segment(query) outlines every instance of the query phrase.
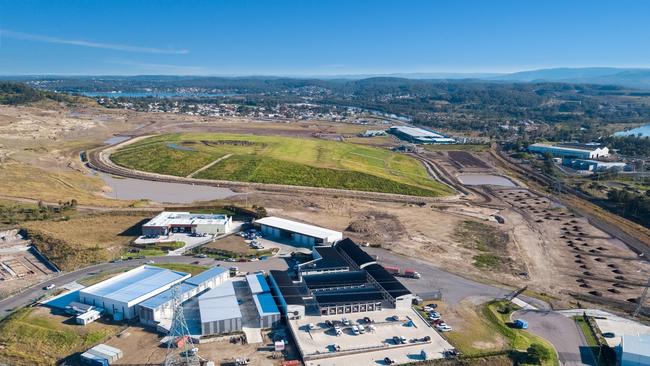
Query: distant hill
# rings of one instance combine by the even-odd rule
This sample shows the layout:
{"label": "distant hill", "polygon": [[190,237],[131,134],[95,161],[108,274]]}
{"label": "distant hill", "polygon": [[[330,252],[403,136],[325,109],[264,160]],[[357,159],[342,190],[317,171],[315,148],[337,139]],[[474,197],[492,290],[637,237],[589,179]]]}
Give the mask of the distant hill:
{"label": "distant hill", "polygon": [[519,72],[486,78],[486,80],[516,81],[529,82],[562,82],[588,84],[615,85],[623,86],[642,89],[650,89],[650,69],[634,69],[599,67],[590,67],[588,68],[556,68],[535,70]]}
{"label": "distant hill", "polygon": [[79,101],[81,97],[76,97],[65,94],[57,93],[33,88],[22,83],[6,82],[0,82],[0,104],[19,105],[47,100],[71,103]]}

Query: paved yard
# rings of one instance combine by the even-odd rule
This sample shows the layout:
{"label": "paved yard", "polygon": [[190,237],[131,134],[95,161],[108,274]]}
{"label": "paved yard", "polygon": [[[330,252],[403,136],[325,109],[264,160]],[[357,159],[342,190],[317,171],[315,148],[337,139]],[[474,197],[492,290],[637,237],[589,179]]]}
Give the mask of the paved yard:
{"label": "paved yard", "polygon": [[[316,359],[306,361],[306,366],[345,365],[368,365],[383,362],[384,357],[390,357],[398,363],[404,363],[422,360],[422,350],[426,352],[428,359],[441,358],[443,350],[452,348],[434,329],[430,327],[411,309],[403,310],[386,309],[379,312],[371,312],[325,316],[307,316],[298,320],[290,321],[290,325],[297,337],[297,342],[304,355],[310,355]],[[368,331],[364,334],[355,335],[349,328],[342,326],[343,334],[339,336],[324,324],[325,320],[339,321],[345,316],[354,324],[361,324],[363,317],[368,316],[374,321],[375,331]],[[395,336],[403,336],[407,340],[405,345],[398,345],[391,339]],[[421,339],[428,335],[431,341],[412,343],[412,339]],[[316,323],[317,329],[309,331],[307,324]],[[397,321],[389,320],[392,315],[399,315],[401,320]],[[341,349],[334,352],[333,345],[338,345]],[[353,352],[359,350],[359,353],[344,354],[346,352]],[[409,318],[413,324],[409,325]]]}

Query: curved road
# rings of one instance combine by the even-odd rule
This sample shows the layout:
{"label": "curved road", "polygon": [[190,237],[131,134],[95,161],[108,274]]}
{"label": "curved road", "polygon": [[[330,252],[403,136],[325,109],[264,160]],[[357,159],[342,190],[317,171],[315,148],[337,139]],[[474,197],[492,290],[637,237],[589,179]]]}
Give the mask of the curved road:
{"label": "curved road", "polygon": [[545,339],[552,343],[558,353],[558,357],[561,365],[581,366],[584,365],[596,365],[593,355],[587,344],[583,334],[575,322],[571,319],[559,313],[550,311],[526,310],[521,310],[512,315],[513,320],[518,318],[526,320],[529,324],[528,331]]}
{"label": "curved road", "polygon": [[145,259],[140,259],[126,260],[121,262],[105,263],[94,265],[71,272],[62,272],[57,276],[39,284],[34,285],[19,293],[0,301],[0,319],[8,315],[13,311],[17,309],[35,302],[48,292],[42,288],[50,284],[55,284],[57,288],[71,282],[80,280],[86,277],[102,271],[111,270],[141,265],[152,259],[156,264],[165,263],[182,263],[187,264],[199,261],[199,264],[212,266],[219,265],[226,267],[235,266],[239,267],[243,271],[253,271],[261,269],[277,269],[281,270],[287,268],[287,262],[282,258],[276,257],[260,262],[239,262],[235,263],[218,261],[208,258],[202,259],[186,256],[163,256],[161,257],[148,257]]}

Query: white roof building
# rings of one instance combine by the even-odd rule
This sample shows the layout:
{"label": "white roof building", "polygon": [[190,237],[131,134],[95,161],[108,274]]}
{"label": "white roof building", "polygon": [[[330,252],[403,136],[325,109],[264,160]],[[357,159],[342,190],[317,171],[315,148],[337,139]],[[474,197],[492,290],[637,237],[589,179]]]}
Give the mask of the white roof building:
{"label": "white roof building", "polygon": [[131,319],[136,316],[135,305],[163,292],[180,282],[190,277],[190,274],[152,266],[143,265],[134,269],[80,290],[79,295],[81,303],[102,307],[109,314],[113,314],[116,320],[125,319]]}
{"label": "white roof building", "polygon": [[313,225],[298,222],[277,217],[266,217],[255,221],[255,225],[260,225],[262,233],[277,238],[289,240],[300,246],[312,247],[315,245],[332,244],[342,239],[342,233],[337,231],[332,230]]}
{"label": "white roof building", "polygon": [[233,283],[229,281],[204,293],[198,297],[200,317],[201,321],[201,331],[202,335],[225,333],[241,330],[242,326],[242,315],[240,310]]}
{"label": "white roof building", "polygon": [[142,226],[143,235],[148,236],[153,236],[166,235],[177,231],[184,232],[216,234],[229,232],[232,222],[232,218],[223,214],[208,214],[184,212],[174,212],[164,211],[157,215]]}
{"label": "white roof building", "polygon": [[623,335],[621,341],[619,348],[620,366],[650,366],[650,335]]}

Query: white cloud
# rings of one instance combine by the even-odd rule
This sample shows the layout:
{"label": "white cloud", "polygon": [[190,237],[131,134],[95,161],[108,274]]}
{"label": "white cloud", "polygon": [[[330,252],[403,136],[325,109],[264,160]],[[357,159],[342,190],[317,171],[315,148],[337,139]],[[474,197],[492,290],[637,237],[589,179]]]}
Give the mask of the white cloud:
{"label": "white cloud", "polygon": [[115,50],[129,52],[164,54],[186,54],[190,51],[186,49],[170,49],[147,47],[134,46],[118,44],[103,43],[81,40],[64,39],[60,38],[41,35],[23,33],[0,29],[0,38],[8,38],[22,40],[41,42],[76,46],[93,48]]}
{"label": "white cloud", "polygon": [[208,73],[210,71],[206,67],[200,66],[176,65],[168,64],[148,63],[138,62],[127,60],[107,60],[106,63],[129,66],[133,68],[136,74],[148,73],[153,74],[191,75],[203,75]]}

